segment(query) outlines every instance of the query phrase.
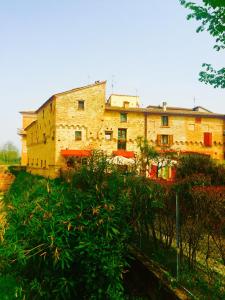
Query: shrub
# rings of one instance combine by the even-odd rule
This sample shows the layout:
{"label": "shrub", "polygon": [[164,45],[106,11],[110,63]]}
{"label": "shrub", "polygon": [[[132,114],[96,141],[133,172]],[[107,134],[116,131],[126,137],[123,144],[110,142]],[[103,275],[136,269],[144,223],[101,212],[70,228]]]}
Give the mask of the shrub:
{"label": "shrub", "polygon": [[123,299],[122,273],[127,266],[125,258],[126,254],[126,242],[129,236],[129,204],[127,194],[124,190],[124,179],[119,173],[112,172],[106,176],[107,164],[102,160],[82,168],[79,172],[74,174],[69,183],[59,180],[49,180],[24,173],[19,174],[5,198],[5,205],[7,209],[8,227],[5,233],[4,241],[0,246],[1,272],[13,274],[19,281],[24,299]]}

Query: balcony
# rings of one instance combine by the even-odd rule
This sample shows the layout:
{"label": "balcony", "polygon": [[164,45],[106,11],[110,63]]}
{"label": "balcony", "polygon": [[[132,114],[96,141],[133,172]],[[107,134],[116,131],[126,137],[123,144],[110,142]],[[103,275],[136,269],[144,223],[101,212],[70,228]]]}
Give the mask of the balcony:
{"label": "balcony", "polygon": [[18,128],[17,130],[17,134],[21,136],[26,136],[27,134],[25,130],[23,129]]}

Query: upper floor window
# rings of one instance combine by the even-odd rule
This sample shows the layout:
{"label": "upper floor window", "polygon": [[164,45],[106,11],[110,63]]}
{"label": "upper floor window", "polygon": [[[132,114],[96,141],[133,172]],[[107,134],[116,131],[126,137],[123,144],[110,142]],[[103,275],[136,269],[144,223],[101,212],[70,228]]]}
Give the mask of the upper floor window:
{"label": "upper floor window", "polygon": [[75,131],[75,140],[78,141],[82,140],[82,132],[80,131]]}
{"label": "upper floor window", "polygon": [[120,113],[120,122],[127,122],[127,113]]}
{"label": "upper floor window", "polygon": [[168,116],[162,116],[161,119],[161,125],[164,126],[168,126],[169,122],[168,121]]}
{"label": "upper floor window", "polygon": [[84,100],[79,100],[78,103],[78,110],[84,110]]}

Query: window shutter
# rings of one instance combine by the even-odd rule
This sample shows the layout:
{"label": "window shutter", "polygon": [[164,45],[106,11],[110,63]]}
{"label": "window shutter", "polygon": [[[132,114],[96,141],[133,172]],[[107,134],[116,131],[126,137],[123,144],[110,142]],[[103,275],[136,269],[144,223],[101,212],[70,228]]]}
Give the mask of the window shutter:
{"label": "window shutter", "polygon": [[212,146],[212,133],[210,132],[204,132],[204,145],[210,147]]}
{"label": "window shutter", "polygon": [[200,125],[201,121],[201,117],[196,117],[195,119],[195,123],[199,123]]}
{"label": "window shutter", "polygon": [[161,144],[161,135],[157,135],[157,145],[160,146]]}
{"label": "window shutter", "polygon": [[172,145],[173,143],[173,135],[169,135],[169,145]]}

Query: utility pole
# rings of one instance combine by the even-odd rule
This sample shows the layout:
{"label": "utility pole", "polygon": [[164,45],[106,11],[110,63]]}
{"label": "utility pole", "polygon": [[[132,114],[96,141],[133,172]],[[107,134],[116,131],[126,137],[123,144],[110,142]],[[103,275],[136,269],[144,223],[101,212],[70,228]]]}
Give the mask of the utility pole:
{"label": "utility pole", "polygon": [[177,256],[176,263],[177,264],[176,268],[177,281],[179,281],[180,273],[180,238],[179,233],[180,229],[179,222],[179,204],[178,195],[176,192],[176,252]]}

